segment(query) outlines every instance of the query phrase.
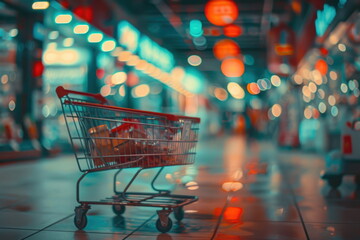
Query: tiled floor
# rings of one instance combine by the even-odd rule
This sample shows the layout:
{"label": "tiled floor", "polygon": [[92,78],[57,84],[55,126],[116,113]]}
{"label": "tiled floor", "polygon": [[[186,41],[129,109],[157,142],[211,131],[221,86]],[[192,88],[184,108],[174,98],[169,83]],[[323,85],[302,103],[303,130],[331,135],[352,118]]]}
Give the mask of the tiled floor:
{"label": "tiled floor", "polygon": [[[173,217],[174,225],[168,233],[162,234],[156,230],[155,223],[158,217],[154,208],[138,207],[127,207],[123,216],[115,216],[109,206],[92,206],[87,215],[88,223],[83,231],[77,230],[74,224],[75,186],[80,173],[72,155],[62,155],[55,158],[32,161],[24,161],[14,164],[0,165],[0,239],[60,240],[75,239],[93,240],[108,239],[157,239],[168,240],[172,239],[263,240],[281,239],[286,240],[326,240],[331,239],[360,240],[360,190],[356,190],[352,176],[346,176],[339,190],[331,190],[327,184],[318,177],[324,165],[322,156],[298,151],[278,150],[268,141],[249,141],[239,136],[224,137],[202,140],[199,144],[196,165],[169,167],[160,177],[159,185],[164,188],[171,188],[175,193],[199,196],[199,201],[185,207],[185,218],[180,222],[176,222]],[[112,179],[114,171],[106,171],[88,176],[81,189],[81,198],[87,200],[98,200],[112,195]],[[133,188],[138,191],[149,191],[149,180],[154,174],[154,168],[141,173]],[[134,170],[125,170],[124,175],[118,179],[120,186]],[[193,182],[192,187],[186,188],[188,182]]]}

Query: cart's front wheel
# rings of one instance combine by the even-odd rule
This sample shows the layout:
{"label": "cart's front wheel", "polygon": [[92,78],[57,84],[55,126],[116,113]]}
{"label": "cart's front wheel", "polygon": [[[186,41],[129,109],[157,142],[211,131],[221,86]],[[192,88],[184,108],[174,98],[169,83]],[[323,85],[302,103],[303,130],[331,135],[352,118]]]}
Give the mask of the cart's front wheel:
{"label": "cart's front wheel", "polygon": [[163,233],[165,233],[169,231],[172,227],[172,220],[169,218],[167,218],[167,223],[162,223],[160,219],[160,217],[156,222],[156,226],[157,230]]}
{"label": "cart's front wheel", "polygon": [[178,207],[173,209],[175,219],[178,221],[181,221],[184,217],[184,212],[183,207]]}
{"label": "cart's front wheel", "polygon": [[341,175],[337,175],[335,176],[329,176],[327,182],[328,180],[328,184],[333,188],[336,188],[340,186],[342,182],[342,177]]}
{"label": "cart's front wheel", "polygon": [[81,216],[77,216],[75,215],[74,219],[74,223],[76,227],[80,230],[84,229],[86,227],[87,223],[87,218],[86,214],[81,214]]}
{"label": "cart's front wheel", "polygon": [[125,211],[126,210],[124,205],[120,205],[114,204],[116,205],[112,205],[112,209],[115,214],[119,216],[123,214]]}

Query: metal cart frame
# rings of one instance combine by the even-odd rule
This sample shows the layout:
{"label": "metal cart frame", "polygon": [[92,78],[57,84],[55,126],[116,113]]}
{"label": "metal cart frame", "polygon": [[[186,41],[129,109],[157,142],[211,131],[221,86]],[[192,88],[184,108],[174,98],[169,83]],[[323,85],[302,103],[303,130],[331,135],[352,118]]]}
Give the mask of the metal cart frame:
{"label": "metal cart frame", "polygon": [[[91,205],[111,205],[114,213],[121,216],[125,211],[125,206],[135,206],[156,207],[162,209],[157,211],[158,217],[156,228],[162,233],[168,232],[172,226],[172,221],[169,215],[173,211],[176,220],[181,221],[184,216],[183,207],[198,200],[197,196],[179,195],[172,194],[169,190],[160,189],[155,186],[156,181],[163,170],[167,166],[193,164],[195,160],[195,151],[198,135],[200,119],[198,118],[116,107],[107,105],[107,100],[101,95],[68,90],[60,86],[55,90],[60,100],[67,128],[79,169],[83,173],[78,180],[76,186],[76,200],[80,205],[75,208],[74,224],[79,229],[85,228],[87,224],[87,219],[86,215]],[[117,169],[113,178],[113,186],[114,196],[97,201],[80,200],[80,184],[88,174],[100,171],[113,170]],[[159,169],[153,178],[150,185],[154,192],[132,192],[128,191],[134,181],[142,170],[155,167]],[[138,168],[123,190],[119,191],[116,187],[116,181],[124,168]]]}

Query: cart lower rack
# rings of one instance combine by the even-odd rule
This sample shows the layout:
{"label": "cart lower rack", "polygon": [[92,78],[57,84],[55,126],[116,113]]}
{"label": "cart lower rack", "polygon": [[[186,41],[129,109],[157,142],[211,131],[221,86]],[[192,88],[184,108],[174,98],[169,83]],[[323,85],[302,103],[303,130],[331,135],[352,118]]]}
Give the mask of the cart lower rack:
{"label": "cart lower rack", "polygon": [[[172,221],[169,215],[172,211],[179,222],[184,216],[183,207],[198,200],[196,196],[176,195],[167,190],[159,189],[154,184],[165,166],[194,164],[200,119],[198,118],[123,108],[107,105],[107,100],[100,95],[68,90],[60,86],[56,90],[61,103],[65,121],[79,169],[84,174],[77,180],[76,191],[77,201],[80,205],[75,208],[75,216],[74,223],[78,229],[86,228],[87,222],[86,214],[91,205],[112,205],[113,212],[118,215],[124,214],[126,206],[143,206],[161,208],[157,212],[159,217],[156,223],[157,229],[161,232],[168,232],[172,226]],[[87,174],[94,172],[116,169],[114,176],[113,185],[114,196],[97,201],[88,201],[80,199],[80,184]],[[150,185],[154,192],[132,192],[128,191],[136,178],[142,170],[155,167],[159,168]],[[124,168],[138,168],[123,190],[119,191],[115,186],[118,178]]]}

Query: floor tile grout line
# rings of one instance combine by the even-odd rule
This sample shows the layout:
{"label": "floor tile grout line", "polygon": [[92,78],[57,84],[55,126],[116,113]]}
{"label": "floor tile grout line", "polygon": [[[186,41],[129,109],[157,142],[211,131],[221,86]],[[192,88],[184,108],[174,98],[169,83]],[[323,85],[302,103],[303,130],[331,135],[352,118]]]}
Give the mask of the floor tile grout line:
{"label": "floor tile grout line", "polygon": [[123,238],[123,240],[126,239],[132,235],[138,230],[142,227],[148,222],[156,216],[156,214],[153,215],[139,226],[131,232],[126,236]]}
{"label": "floor tile grout line", "polygon": [[222,221],[223,216],[227,207],[228,207],[229,201],[231,197],[230,198],[230,194],[229,193],[226,199],[226,201],[223,207],[217,222],[212,236],[211,239],[212,240],[216,237],[218,230]]}
{"label": "floor tile grout line", "polygon": [[286,181],[285,182],[286,185],[289,190],[290,190],[292,199],[294,203],[296,209],[298,213],[299,217],[301,221],[302,226],[307,240],[311,240],[310,239],[305,223],[299,207],[297,202],[296,199],[295,193],[288,180],[288,175],[287,177],[286,171],[283,171],[283,167],[281,166],[280,162],[278,162],[279,166],[279,168],[281,171]]}
{"label": "floor tile grout line", "polygon": [[23,240],[28,238],[48,228],[58,223],[71,217],[75,215],[73,214],[70,215],[65,217],[45,227],[39,230],[34,233],[30,234],[30,235],[23,238],[21,239]]}

